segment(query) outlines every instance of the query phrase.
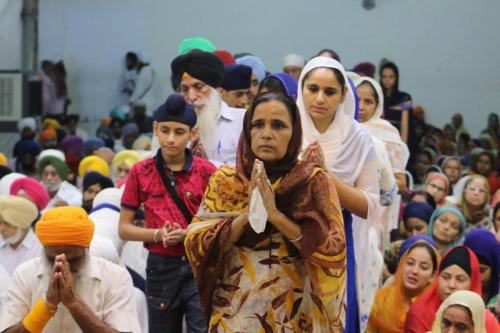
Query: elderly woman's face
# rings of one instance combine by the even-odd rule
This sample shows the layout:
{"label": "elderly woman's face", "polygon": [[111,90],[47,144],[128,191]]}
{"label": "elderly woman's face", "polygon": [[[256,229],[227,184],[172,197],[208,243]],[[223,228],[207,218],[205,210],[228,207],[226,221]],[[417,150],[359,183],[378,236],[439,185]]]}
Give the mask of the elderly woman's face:
{"label": "elderly woman's face", "polygon": [[331,123],[335,117],[336,111],[338,107],[344,100],[347,91],[342,86],[338,80],[333,70],[329,68],[317,68],[310,72],[303,84],[303,97],[304,105],[314,124],[317,129],[323,125]]}
{"label": "elderly woman's face", "polygon": [[452,184],[454,184],[460,179],[461,173],[461,168],[460,163],[458,160],[454,159],[449,159],[445,164],[443,170],[445,174],[448,178]]}
{"label": "elderly woman's face", "polygon": [[425,190],[433,197],[436,202],[436,203],[441,202],[446,195],[447,195],[446,190],[446,184],[444,180],[436,177],[437,178],[432,178],[427,184]]}
{"label": "elderly woman's face", "polygon": [[292,136],[292,119],[286,106],[282,102],[274,100],[258,104],[254,111],[251,127],[251,148],[254,155],[259,159],[265,162],[272,162],[280,160],[285,156]]}

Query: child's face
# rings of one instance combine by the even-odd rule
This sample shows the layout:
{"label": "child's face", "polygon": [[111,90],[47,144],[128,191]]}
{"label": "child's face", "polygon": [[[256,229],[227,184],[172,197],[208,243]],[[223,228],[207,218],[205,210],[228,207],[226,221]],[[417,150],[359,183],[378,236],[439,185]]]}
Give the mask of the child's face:
{"label": "child's face", "polygon": [[154,122],[153,127],[154,133],[158,138],[159,142],[163,155],[169,157],[174,158],[179,156],[184,153],[187,145],[191,139],[192,135],[191,128],[187,125],[181,123],[175,122]]}
{"label": "child's face", "polygon": [[426,221],[420,219],[415,217],[411,217],[406,220],[404,224],[408,237],[410,237],[418,235],[426,235],[427,233],[428,225]]}

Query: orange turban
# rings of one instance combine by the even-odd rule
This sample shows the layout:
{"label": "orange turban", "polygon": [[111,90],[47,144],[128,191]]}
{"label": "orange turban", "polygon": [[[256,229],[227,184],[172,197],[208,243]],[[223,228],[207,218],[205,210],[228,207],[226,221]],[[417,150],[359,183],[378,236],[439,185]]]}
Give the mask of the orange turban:
{"label": "orange turban", "polygon": [[45,246],[50,245],[72,245],[85,247],[89,247],[94,233],[94,223],[89,219],[87,214],[83,208],[72,206],[66,206],[49,209],[36,224],[36,234],[41,243]]}
{"label": "orange turban", "polygon": [[42,144],[48,139],[56,139],[57,137],[57,132],[53,129],[45,129],[40,132],[39,139],[40,143],[42,143]]}

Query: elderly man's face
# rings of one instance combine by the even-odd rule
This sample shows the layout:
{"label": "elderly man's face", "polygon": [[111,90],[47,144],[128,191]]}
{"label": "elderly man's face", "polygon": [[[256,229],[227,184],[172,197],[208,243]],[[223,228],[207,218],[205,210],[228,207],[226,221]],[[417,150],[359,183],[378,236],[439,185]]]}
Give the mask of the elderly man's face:
{"label": "elderly man's face", "polygon": [[62,181],[57,171],[53,166],[49,164],[43,169],[42,176],[42,180],[41,178],[42,183],[49,193],[56,192],[59,188]]}
{"label": "elderly man's face", "polygon": [[7,244],[12,245],[16,245],[20,243],[24,238],[27,232],[27,230],[22,229],[12,225],[4,220],[2,216],[0,214],[0,235]]}
{"label": "elderly man's face", "polygon": [[85,261],[87,253],[87,249],[85,247],[73,245],[48,245],[44,246],[44,250],[46,257],[51,264],[54,265],[54,261],[57,255],[65,254],[72,273],[77,273],[83,265]]}
{"label": "elderly man's face", "polygon": [[205,105],[205,103],[209,98],[212,90],[210,86],[201,81],[190,76],[186,75],[182,79],[180,86],[180,93],[185,97],[186,101],[193,105],[193,106],[197,112],[201,111]]}

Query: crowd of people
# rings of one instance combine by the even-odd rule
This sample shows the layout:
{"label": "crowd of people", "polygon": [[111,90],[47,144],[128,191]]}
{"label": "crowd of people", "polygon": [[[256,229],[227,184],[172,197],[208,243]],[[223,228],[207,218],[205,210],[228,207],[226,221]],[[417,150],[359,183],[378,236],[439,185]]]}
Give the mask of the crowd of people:
{"label": "crowd of people", "polygon": [[366,61],[346,71],[337,52],[324,48],[308,60],[294,53],[284,56],[282,72],[270,73],[258,57],[249,53],[234,54],[218,48],[206,38],[197,37],[184,40],[171,64],[171,84],[174,91],[161,105],[151,105],[155,74],[146,54],[127,53],[117,106],[102,118],[94,136],[81,129],[78,115],[67,113],[69,102],[62,66],[44,60],[42,67],[47,87],[43,118],[23,118],[17,123],[20,137],[12,152],[0,152],[0,332],[380,332],[500,332],[500,127],[498,114],[491,113],[479,138],[472,138],[458,112],[443,129],[427,123],[425,110],[413,103],[411,95],[399,89],[399,67],[385,58],[380,64],[376,81],[376,66]]}

